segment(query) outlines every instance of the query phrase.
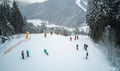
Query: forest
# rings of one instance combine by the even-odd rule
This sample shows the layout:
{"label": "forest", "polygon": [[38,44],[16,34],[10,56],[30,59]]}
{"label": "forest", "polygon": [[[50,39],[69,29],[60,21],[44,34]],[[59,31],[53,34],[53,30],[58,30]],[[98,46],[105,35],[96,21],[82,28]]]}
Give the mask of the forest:
{"label": "forest", "polygon": [[[90,36],[93,40],[95,42],[100,44],[104,44],[106,47],[107,48],[103,48],[103,49],[107,49],[103,52],[106,52],[107,56],[111,63],[111,65],[115,66],[119,68],[120,64],[120,0],[89,0],[88,5],[87,17],[86,15],[87,22],[90,28]],[[102,49],[102,47],[103,46],[99,47]]]}
{"label": "forest", "polygon": [[12,2],[12,3],[7,0],[3,0],[5,1],[1,3],[0,6],[0,33],[2,40],[3,44],[4,43],[6,39],[10,39],[8,38],[14,34],[18,34],[23,33],[23,27],[25,24],[25,22],[22,15],[21,16],[21,12],[20,12],[18,7],[16,1]]}

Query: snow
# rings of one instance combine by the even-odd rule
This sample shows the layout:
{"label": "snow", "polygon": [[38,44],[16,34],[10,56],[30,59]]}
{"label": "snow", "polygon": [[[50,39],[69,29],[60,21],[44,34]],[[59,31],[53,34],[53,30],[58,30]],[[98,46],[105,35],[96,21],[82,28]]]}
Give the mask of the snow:
{"label": "snow", "polygon": [[22,37],[25,35],[23,34],[19,35],[13,35],[11,39],[10,37],[10,40],[7,40],[4,44],[0,44],[0,55],[2,52],[3,51],[11,46],[12,46],[17,43],[17,41],[23,40],[25,37]]}
{"label": "snow", "polygon": [[61,28],[68,29],[66,30],[71,31],[76,30],[74,28],[70,28],[65,26],[56,25],[48,22],[49,21],[37,19],[30,19],[26,21],[29,23],[33,23],[34,26],[41,26],[43,22],[44,24],[45,22],[46,27],[51,28],[57,28],[55,27]]}
{"label": "snow", "polygon": [[32,19],[30,19],[26,21],[29,23],[33,23],[34,27],[35,26],[41,25],[42,21],[43,20],[35,19],[30,20]]}
{"label": "snow", "polygon": [[88,5],[87,2],[83,1],[83,3],[87,6]]}
{"label": "snow", "polygon": [[38,3],[36,2],[42,3],[47,1],[49,0],[17,0],[19,1],[31,3]]}
{"label": "snow", "polygon": [[[80,4],[81,0],[76,0],[75,3],[86,12],[87,10]],[[84,3],[85,3],[85,2],[84,1]]]}
{"label": "snow", "polygon": [[89,33],[89,26],[83,26],[79,28],[79,31],[83,31],[87,33]]}
{"label": "snow", "polygon": [[[51,35],[48,33],[46,38],[44,38],[44,34],[31,34],[30,37],[31,37],[30,40],[24,42],[15,48],[7,54],[5,55],[0,55],[0,71],[109,71],[110,67],[104,55],[96,48],[94,44],[88,36],[85,36],[79,35],[79,40],[73,41],[75,40],[71,41],[68,39],[71,37],[67,36],[55,35],[56,34]],[[21,51],[24,50],[24,51],[28,49],[30,52],[30,56],[28,59],[26,56],[24,60],[21,59]],[[86,53],[86,52],[83,48],[84,43],[88,44],[88,51],[89,55],[87,60],[85,59]],[[45,48],[48,50],[49,56],[45,55],[43,52],[44,48]],[[79,50],[77,52],[76,48],[76,44],[80,45],[79,46]],[[16,40],[17,43],[20,40]],[[21,40],[23,39],[25,38],[21,38]],[[15,44],[15,42],[12,43]],[[72,37],[74,37],[73,35]]]}

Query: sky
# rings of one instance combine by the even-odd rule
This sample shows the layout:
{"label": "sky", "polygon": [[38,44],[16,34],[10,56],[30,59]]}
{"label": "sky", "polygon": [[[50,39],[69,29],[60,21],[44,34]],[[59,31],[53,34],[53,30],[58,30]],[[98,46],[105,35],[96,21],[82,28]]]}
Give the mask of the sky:
{"label": "sky", "polygon": [[39,2],[44,2],[48,0],[17,0],[20,1],[32,3]]}

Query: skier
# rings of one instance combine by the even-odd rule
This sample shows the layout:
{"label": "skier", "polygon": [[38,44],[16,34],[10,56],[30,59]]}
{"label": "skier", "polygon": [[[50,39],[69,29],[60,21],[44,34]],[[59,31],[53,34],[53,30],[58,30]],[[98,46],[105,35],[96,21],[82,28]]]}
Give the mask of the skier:
{"label": "skier", "polygon": [[64,35],[67,36],[67,34]]}
{"label": "skier", "polygon": [[84,48],[87,52],[88,45],[86,44],[84,44]]}
{"label": "skier", "polygon": [[30,50],[26,50],[27,57],[29,57],[30,52],[28,51]]}
{"label": "skier", "polygon": [[24,59],[24,51],[21,52],[22,59]]}
{"label": "skier", "polygon": [[70,41],[72,41],[72,37],[70,37]]}
{"label": "skier", "polygon": [[76,39],[76,34],[74,39],[75,41]]}
{"label": "skier", "polygon": [[86,59],[88,59],[88,51],[86,54]]}
{"label": "skier", "polygon": [[51,36],[53,33],[54,32],[51,32]]}
{"label": "skier", "polygon": [[46,49],[44,49],[44,53],[47,55],[49,55]]}
{"label": "skier", "polygon": [[76,46],[76,50],[79,50],[78,43]]}
{"label": "skier", "polygon": [[46,35],[47,35],[45,31],[44,36],[46,39]]}
{"label": "skier", "polygon": [[77,36],[77,41],[79,38],[79,36]]}
{"label": "skier", "polygon": [[29,37],[29,32],[26,32],[26,39],[30,38]]}

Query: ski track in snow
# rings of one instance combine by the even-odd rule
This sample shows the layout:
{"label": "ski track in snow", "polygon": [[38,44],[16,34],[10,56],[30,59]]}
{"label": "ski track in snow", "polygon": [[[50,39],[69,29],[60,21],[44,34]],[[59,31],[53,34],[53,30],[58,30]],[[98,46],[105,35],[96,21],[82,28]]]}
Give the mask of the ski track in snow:
{"label": "ski track in snow", "polygon": [[76,2],[75,3],[86,12],[87,10],[80,4],[81,0],[76,0]]}
{"label": "ski track in snow", "polygon": [[[75,41],[74,42],[74,37],[72,42],[71,40],[70,42],[69,36],[67,37],[59,35],[57,35],[53,34],[52,36],[49,34],[48,33],[46,38],[44,38],[44,34],[31,34],[31,40],[27,41],[22,43],[7,54],[5,55],[1,55],[0,58],[0,71],[109,71],[110,66],[109,66],[107,61],[102,53],[96,48],[94,44],[88,36],[84,36],[80,35],[79,38],[79,40]],[[21,51],[24,50],[24,51],[28,49],[30,52],[30,56],[28,59],[26,56],[24,60],[21,59]],[[87,60],[85,59],[86,53],[86,52],[83,48],[84,43],[88,44],[88,49],[89,55]],[[48,50],[49,56],[45,55],[43,51],[44,49],[45,48]],[[79,51],[76,50],[76,44],[80,45],[79,46]],[[71,36],[73,37],[75,36]],[[17,40],[16,41],[17,43]]]}

